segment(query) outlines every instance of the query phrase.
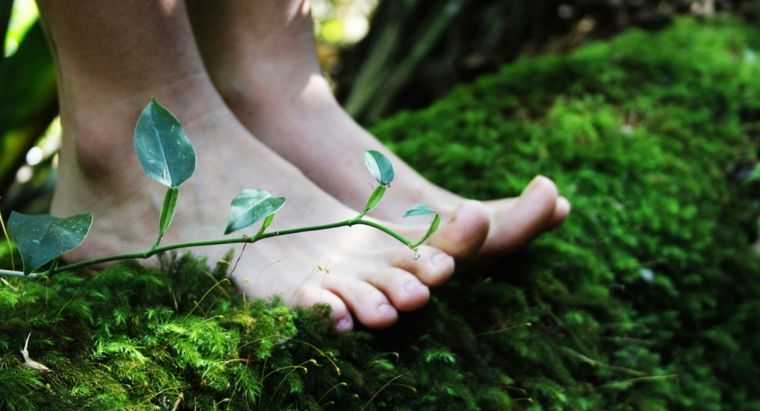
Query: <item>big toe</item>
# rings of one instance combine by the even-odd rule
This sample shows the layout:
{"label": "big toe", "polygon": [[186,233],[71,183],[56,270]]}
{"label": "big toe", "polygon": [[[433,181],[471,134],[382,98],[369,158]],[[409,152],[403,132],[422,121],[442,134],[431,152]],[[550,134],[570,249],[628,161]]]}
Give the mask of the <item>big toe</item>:
{"label": "big toe", "polygon": [[560,196],[557,200],[553,214],[547,229],[552,229],[558,226],[568,217],[570,213],[572,208],[571,204],[567,198]]}
{"label": "big toe", "polygon": [[488,237],[484,246],[481,250],[481,254],[493,254],[513,251],[541,232],[560,224],[567,216],[570,210],[570,203],[563,197],[559,197],[557,188],[553,181],[543,176],[537,176],[526,188],[518,199],[508,207],[501,207],[495,214]]}
{"label": "big toe", "polygon": [[469,200],[462,202],[457,209],[442,221],[440,228],[429,240],[429,244],[459,260],[467,259],[476,253],[484,243],[489,233],[489,210],[485,205],[477,201]]}

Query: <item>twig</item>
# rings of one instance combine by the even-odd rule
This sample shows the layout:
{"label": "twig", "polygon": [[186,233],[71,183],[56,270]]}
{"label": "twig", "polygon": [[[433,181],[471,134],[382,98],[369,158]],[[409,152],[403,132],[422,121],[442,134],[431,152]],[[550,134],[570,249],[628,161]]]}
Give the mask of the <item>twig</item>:
{"label": "twig", "polygon": [[44,365],[34,360],[29,357],[28,348],[28,344],[31,334],[30,332],[26,339],[24,348],[21,351],[23,357],[25,361],[24,365],[30,368],[37,370],[41,372],[48,372],[51,370]]}
{"label": "twig", "polygon": [[6,280],[4,278],[0,277],[0,282],[1,282],[15,292],[17,292],[19,291],[18,287],[15,287]]}
{"label": "twig", "polygon": [[0,215],[0,228],[1,228],[7,244],[10,255],[11,260],[11,264],[12,270],[16,271],[15,263],[15,259],[11,242],[5,226],[4,221],[2,217],[2,215]]}
{"label": "twig", "polygon": [[171,411],[176,411],[178,408],[183,399],[183,394],[184,393],[180,392],[177,399],[173,405]]}
{"label": "twig", "polygon": [[403,377],[403,374],[399,374],[391,379],[383,385],[380,389],[376,391],[373,395],[361,409],[362,411],[366,409],[370,404],[379,394],[381,392],[391,384],[395,381]]}

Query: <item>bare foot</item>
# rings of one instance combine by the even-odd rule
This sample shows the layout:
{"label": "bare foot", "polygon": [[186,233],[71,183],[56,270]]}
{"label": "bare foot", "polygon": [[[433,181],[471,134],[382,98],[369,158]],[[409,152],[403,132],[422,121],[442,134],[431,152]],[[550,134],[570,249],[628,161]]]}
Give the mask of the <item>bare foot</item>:
{"label": "bare foot", "polygon": [[[398,222],[406,208],[412,203],[423,202],[442,212],[446,216],[453,216],[465,199],[431,183],[387,149],[348,116],[335,100],[326,81],[320,74],[313,45],[312,24],[307,0],[291,0],[276,2],[255,0],[247,2],[228,1],[221,5],[190,1],[189,9],[196,37],[207,67],[216,85],[228,104],[244,125],[266,144],[300,169],[314,182],[342,202],[354,208],[361,207],[371,189],[370,179],[360,173],[345,173],[361,168],[361,153],[368,149],[378,150],[390,156],[396,168],[396,178],[383,203],[374,215],[385,220]],[[570,204],[564,197],[560,197],[553,181],[538,175],[526,188],[520,197],[486,202],[491,229],[479,254],[493,256],[514,250],[536,235],[560,224],[569,214]]]}
{"label": "bare foot", "polygon": [[[234,273],[235,281],[251,296],[265,298],[278,295],[290,306],[309,306],[320,302],[329,304],[338,330],[345,331],[353,327],[351,313],[367,327],[386,327],[396,320],[397,312],[418,309],[428,301],[430,287],[444,283],[454,271],[454,258],[432,246],[421,246],[418,255],[386,235],[369,227],[353,227],[268,239],[247,247]],[[253,138],[221,103],[207,106],[201,113],[186,103],[187,93],[164,89],[159,98],[176,104],[178,115],[199,154],[196,174],[181,187],[178,211],[173,225],[164,239],[164,243],[220,238],[226,224],[230,201],[243,188],[260,188],[287,199],[286,205],[277,215],[271,229],[311,225],[342,220],[358,214],[320,190],[296,169]],[[144,176],[136,161],[129,138],[105,141],[88,126],[81,126],[72,118],[64,118],[65,138],[77,140],[76,161],[63,152],[61,175],[53,203],[53,213],[67,215],[92,210],[95,221],[88,241],[69,258],[80,259],[148,248],[154,237],[164,189]],[[487,229],[485,219],[477,205],[464,205],[459,218],[445,225],[432,242],[456,253],[472,253],[482,242]],[[130,136],[132,123],[149,96],[145,95],[119,103],[119,112],[133,112],[124,122],[114,115],[97,131]],[[426,226],[391,226],[410,238],[418,238],[424,234]],[[224,246],[193,250],[214,260],[220,258],[228,248]],[[193,89],[196,78],[175,84],[180,89]],[[83,109],[77,113],[79,118],[95,119]],[[101,107],[97,116],[105,115]]]}
{"label": "bare foot", "polygon": [[[163,243],[215,239],[224,233],[231,200],[244,188],[260,188],[289,200],[269,228],[305,226],[339,221],[357,214],[312,184],[300,171],[255,139],[225,106],[206,73],[195,44],[183,1],[163,0],[128,3],[117,0],[100,0],[83,3],[39,0],[40,14],[56,62],[63,133],[58,182],[51,211],[64,216],[89,211],[94,213],[94,225],[84,245],[66,257],[78,259],[146,249],[155,237],[164,188],[144,176],[133,149],[132,134],[139,112],[154,96],[178,116],[196,149],[198,160],[195,175],[181,186],[176,217]],[[368,327],[386,327],[395,321],[399,311],[415,310],[428,302],[429,288],[445,282],[455,269],[452,255],[465,256],[478,250],[488,231],[487,213],[477,204],[462,204],[456,218],[443,224],[428,246],[420,247],[418,255],[385,234],[365,226],[315,232],[267,240],[247,247],[233,277],[247,294],[267,299],[279,294],[287,305],[309,306],[319,302],[330,304],[337,329],[345,332],[353,327],[352,315]],[[195,249],[213,262],[228,250],[228,246]],[[428,227],[390,227],[410,238],[421,236]],[[345,173],[363,173],[361,167]]]}

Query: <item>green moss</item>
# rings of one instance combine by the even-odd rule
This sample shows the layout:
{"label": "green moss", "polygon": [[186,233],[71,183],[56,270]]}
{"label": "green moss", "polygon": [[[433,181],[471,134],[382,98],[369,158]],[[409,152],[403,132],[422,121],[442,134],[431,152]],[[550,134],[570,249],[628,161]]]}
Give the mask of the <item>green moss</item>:
{"label": "green moss", "polygon": [[[160,271],[123,264],[97,273],[65,274],[46,281],[13,281],[0,287],[0,409],[170,409],[180,396],[185,409],[238,409],[559,410],[760,409],[759,327],[760,305],[760,265],[749,247],[756,235],[760,186],[745,179],[755,164],[760,126],[760,63],[753,58],[760,45],[759,31],[732,21],[702,25],[685,19],[659,34],[631,31],[609,42],[590,45],[570,55],[522,60],[455,92],[427,109],[398,115],[375,126],[373,131],[433,181],[469,196],[487,198],[515,195],[538,172],[554,178],[575,209],[565,225],[492,269],[461,275],[438,291],[425,310],[404,315],[396,328],[332,336],[323,312],[292,311],[278,305],[242,299],[220,269],[210,272],[202,260],[166,257]],[[24,367],[18,351],[31,331],[30,356],[54,370],[43,375]]]}

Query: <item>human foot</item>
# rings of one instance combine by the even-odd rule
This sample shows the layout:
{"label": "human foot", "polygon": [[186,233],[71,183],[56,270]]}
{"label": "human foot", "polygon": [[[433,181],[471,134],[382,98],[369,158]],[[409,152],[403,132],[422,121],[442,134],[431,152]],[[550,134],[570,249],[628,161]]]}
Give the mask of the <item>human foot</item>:
{"label": "human foot", "polygon": [[[143,176],[132,146],[132,129],[143,106],[154,96],[177,115],[199,154],[195,175],[181,186],[178,211],[163,241],[167,243],[218,238],[225,228],[230,201],[244,188],[262,188],[289,201],[279,212],[271,228],[311,225],[342,220],[358,214],[319,189],[295,168],[252,137],[227,109],[208,78],[195,47],[182,2],[160,0],[126,5],[116,0],[88,2],[85,14],[77,3],[40,1],[40,10],[57,68],[63,135],[58,180],[52,206],[53,214],[68,215],[89,211],[94,213],[94,224],[85,243],[66,257],[76,260],[148,248],[155,237],[164,188]],[[464,204],[455,220],[445,222],[430,241],[434,246],[422,246],[417,254],[379,231],[362,226],[269,239],[246,248],[232,276],[247,294],[265,299],[279,295],[288,306],[310,306],[319,301],[330,305],[337,329],[344,332],[353,326],[352,314],[367,327],[384,327],[395,321],[398,311],[416,310],[427,302],[430,286],[440,285],[453,273],[454,259],[448,254],[465,255],[478,249],[487,233],[487,217],[478,204]],[[418,238],[427,230],[427,226],[405,227],[389,226],[407,238]],[[225,246],[193,250],[216,262],[229,248]]]}
{"label": "human foot", "polygon": [[[428,287],[442,284],[454,271],[454,259],[432,246],[422,246],[416,254],[383,233],[367,227],[354,227],[266,240],[246,248],[233,273],[236,282],[250,295],[264,299],[277,295],[288,305],[307,306],[320,302],[331,305],[337,329],[343,331],[351,328],[351,312],[367,327],[384,327],[394,322],[398,311],[414,310],[426,304],[429,294]],[[193,140],[199,153],[196,175],[182,186],[180,202],[174,224],[164,239],[164,243],[219,238],[225,224],[230,200],[244,187],[260,187],[288,198],[288,203],[277,215],[273,229],[344,220],[358,214],[322,192],[285,161],[278,158],[244,132],[228,112],[220,110],[187,121],[186,130]],[[96,218],[89,239],[72,257],[78,259],[147,248],[151,245],[164,188],[148,183],[130,155],[122,164],[113,163],[114,169],[106,173],[101,170],[96,180],[62,174],[53,205],[53,212],[62,216],[92,210]],[[447,225],[433,241],[440,244],[482,220],[478,210],[464,209],[469,215]],[[426,230],[425,226],[405,227],[390,225],[408,238],[420,238]],[[193,250],[214,259],[221,259],[226,247]],[[473,238],[474,244],[458,243],[449,247],[476,248],[483,239]],[[239,165],[230,173],[229,164]]]}
{"label": "human foot", "polygon": [[[313,181],[339,200],[352,207],[361,207],[370,189],[369,180],[361,175],[345,176],[341,170],[360,168],[361,154],[366,149],[378,150],[388,155],[396,166],[397,180],[386,197],[383,208],[373,214],[388,221],[398,221],[410,203],[425,202],[449,217],[465,199],[431,183],[387,149],[348,116],[335,100],[325,79],[321,76],[313,48],[312,23],[306,0],[272,2],[256,1],[247,2],[229,2],[211,7],[205,2],[190,2],[190,11],[196,36],[208,70],[227,103],[243,123],[266,144],[298,167]],[[564,197],[560,197],[553,182],[539,175],[526,188],[519,198],[486,201],[491,229],[479,254],[493,256],[514,250],[536,235],[560,224],[569,214],[570,204]]]}
{"label": "human foot", "polygon": [[[342,202],[352,207],[361,207],[371,189],[371,180],[362,174],[346,175],[339,170],[361,168],[361,153],[368,148],[380,151],[390,157],[395,166],[397,178],[384,200],[384,207],[377,209],[372,215],[388,221],[400,222],[406,208],[413,203],[426,203],[443,214],[444,218],[454,216],[456,207],[467,200],[429,182],[399,158],[388,151],[372,136],[350,119],[337,104],[312,104],[321,97],[312,97],[308,90],[298,101],[283,105],[275,103],[255,105],[228,99],[228,102],[241,120],[277,152],[296,165],[314,182]],[[559,194],[552,180],[538,175],[527,186],[519,197],[485,202],[490,218],[490,232],[479,254],[487,257],[513,251],[538,234],[557,226],[565,219],[570,210],[570,203]]]}
{"label": "human foot", "polygon": [[[416,254],[385,234],[367,227],[353,227],[266,240],[246,248],[232,276],[251,297],[267,298],[277,295],[288,305],[309,306],[321,302],[331,305],[337,329],[344,331],[352,327],[351,313],[367,327],[384,327],[395,322],[397,312],[418,309],[427,302],[430,286],[440,285],[453,273],[454,259],[433,246],[422,246]],[[252,138],[226,109],[219,108],[186,120],[185,127],[198,151],[198,165],[194,177],[182,186],[180,204],[174,223],[164,239],[164,243],[219,238],[225,224],[230,200],[244,187],[258,187],[286,197],[289,202],[277,215],[272,229],[302,226],[344,220],[358,214],[325,194],[293,167]],[[79,149],[79,164],[84,173],[62,173],[53,204],[54,214],[69,215],[89,210],[94,213],[95,221],[88,241],[70,257],[80,259],[148,248],[152,241],[164,188],[150,183],[143,175],[133,155],[121,156],[132,149],[128,140],[119,142],[104,152],[102,147]],[[460,253],[479,247],[485,234],[484,220],[477,207],[465,206],[459,219],[446,225],[431,241]],[[420,238],[427,229],[424,225],[414,227],[394,226],[390,227],[410,238]],[[223,257],[226,247],[194,249],[214,260]],[[86,132],[65,119],[66,129],[82,141],[87,141]],[[479,234],[473,232],[473,222],[480,225]],[[470,235],[463,242],[460,237]]]}

